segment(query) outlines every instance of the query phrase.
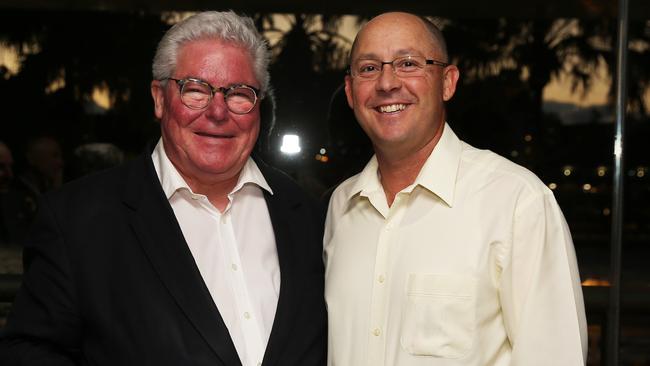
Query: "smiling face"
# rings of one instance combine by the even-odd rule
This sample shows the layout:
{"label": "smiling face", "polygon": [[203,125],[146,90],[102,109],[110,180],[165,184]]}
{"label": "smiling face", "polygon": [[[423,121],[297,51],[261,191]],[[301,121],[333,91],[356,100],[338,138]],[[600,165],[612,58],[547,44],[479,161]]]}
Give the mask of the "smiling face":
{"label": "smiling face", "polygon": [[[398,158],[410,156],[424,149],[430,152],[441,134],[445,116],[443,103],[453,96],[458,76],[458,69],[452,65],[445,67],[430,65],[425,66],[425,75],[416,77],[397,77],[393,72],[392,65],[383,65],[383,71],[378,79],[371,81],[349,76],[345,79],[345,89],[348,102],[361,126],[371,139],[378,155],[391,156]],[[352,61],[360,59],[374,59],[382,61],[391,61],[400,56],[423,56],[428,59],[445,61],[441,52],[422,20],[413,15],[404,13],[387,13],[372,19],[358,34],[352,56]]]}
{"label": "smiling face", "polygon": [[[207,107],[202,110],[194,110],[185,106],[181,101],[178,85],[169,79],[165,85],[158,81],[152,81],[152,93],[154,100],[156,117],[160,119],[163,143],[166,153],[171,161],[192,188],[194,182],[206,184],[236,179],[254,147],[259,131],[260,120],[259,103],[248,114],[238,115],[229,111],[225,103],[222,93],[216,93]],[[254,73],[250,54],[242,47],[216,39],[202,39],[189,42],[179,49],[176,67],[172,77],[176,79],[195,78],[203,80],[215,87],[225,87],[235,84],[245,84],[260,88]]]}

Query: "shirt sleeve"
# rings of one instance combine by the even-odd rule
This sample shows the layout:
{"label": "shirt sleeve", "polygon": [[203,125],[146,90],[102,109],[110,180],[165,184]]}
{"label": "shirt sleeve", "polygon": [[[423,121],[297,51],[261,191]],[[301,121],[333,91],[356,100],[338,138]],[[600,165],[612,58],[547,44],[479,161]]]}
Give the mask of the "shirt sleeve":
{"label": "shirt sleeve", "polygon": [[518,204],[513,219],[512,239],[502,270],[500,294],[505,324],[512,347],[512,365],[543,365],[585,365],[587,352],[587,329],[583,298],[574,247],[568,226],[551,192],[538,193]]}
{"label": "shirt sleeve", "polygon": [[8,366],[15,365],[75,365],[74,357],[78,354],[80,334],[80,320],[76,310],[68,256],[63,238],[52,211],[47,204],[46,199],[42,199],[37,217],[29,238],[26,242],[24,252],[25,269],[22,286],[14,302],[12,311],[8,318],[7,324],[0,335],[0,364]]}

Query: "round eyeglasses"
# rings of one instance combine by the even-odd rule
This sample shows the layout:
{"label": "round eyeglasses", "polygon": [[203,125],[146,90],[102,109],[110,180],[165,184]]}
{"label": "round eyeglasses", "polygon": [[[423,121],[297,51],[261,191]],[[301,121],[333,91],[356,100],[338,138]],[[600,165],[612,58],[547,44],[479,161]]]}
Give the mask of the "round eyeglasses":
{"label": "round eyeglasses", "polygon": [[391,65],[393,73],[399,77],[416,77],[423,76],[425,72],[425,65],[432,65],[444,67],[450,65],[448,63],[426,58],[422,56],[416,56],[408,55],[406,56],[398,57],[391,61],[384,61],[373,59],[359,59],[352,62],[349,72],[352,77],[364,80],[376,80],[381,75],[384,65]]}
{"label": "round eyeglasses", "polygon": [[259,90],[251,86],[243,84],[236,84],[225,87],[214,87],[210,84],[200,79],[190,78],[183,79],[167,78],[167,80],[172,80],[176,82],[179,88],[182,103],[190,109],[199,110],[206,108],[214,96],[215,93],[222,92],[227,107],[232,113],[239,114],[247,114],[254,108],[258,100]]}

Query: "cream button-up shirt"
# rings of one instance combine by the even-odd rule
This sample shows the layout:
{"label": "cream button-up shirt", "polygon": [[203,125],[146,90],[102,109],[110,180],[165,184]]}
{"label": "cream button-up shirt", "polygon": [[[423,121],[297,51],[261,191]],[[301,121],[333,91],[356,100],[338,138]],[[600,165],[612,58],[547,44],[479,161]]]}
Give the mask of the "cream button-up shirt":
{"label": "cream button-up shirt", "polygon": [[207,196],[193,192],[166,155],[161,138],[152,155],[152,159],[164,192],[168,199],[201,275],[226,326],[243,366],[257,366],[261,364],[270,335],[278,302],[280,286],[280,271],[274,233],[263,190],[273,193],[255,162],[249,157],[241,172],[236,185],[228,196],[229,202],[225,210],[221,212],[209,202]]}
{"label": "cream button-up shirt", "polygon": [[586,360],[587,336],[584,306],[574,248],[568,227],[551,191],[531,172],[491,152],[474,148],[459,140],[449,126],[445,124],[443,135],[412,185],[399,192],[389,208],[380,182],[377,162],[374,156],[361,173],[347,180],[336,189],[330,201],[324,237],[324,256],[326,267],[326,298],[329,320],[329,366],[379,366],[504,365],[541,366],[584,365]]}

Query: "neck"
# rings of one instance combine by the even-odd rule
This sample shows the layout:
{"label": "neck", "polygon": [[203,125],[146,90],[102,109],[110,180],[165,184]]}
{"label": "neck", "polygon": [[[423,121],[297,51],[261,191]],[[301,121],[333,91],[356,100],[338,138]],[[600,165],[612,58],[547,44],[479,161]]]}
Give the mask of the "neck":
{"label": "neck", "polygon": [[407,152],[396,150],[382,149],[376,146],[375,148],[378,164],[378,168],[381,176],[380,180],[385,193],[388,205],[391,206],[397,193],[414,183],[422,168],[428,158],[437,144],[441,137],[443,128],[441,128],[427,144],[416,150]]}
{"label": "neck", "polygon": [[216,179],[212,180],[206,179],[200,179],[196,177],[189,177],[179,170],[179,172],[194,193],[202,194],[208,197],[208,199],[220,212],[224,212],[229,202],[228,196],[237,183],[239,178],[239,173],[232,177],[225,179]]}

